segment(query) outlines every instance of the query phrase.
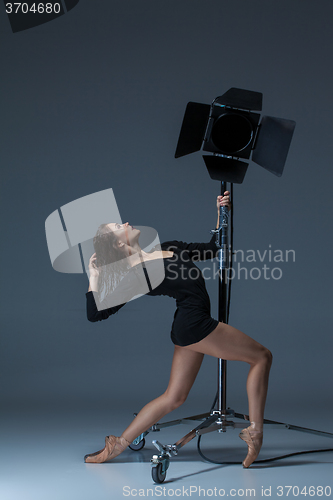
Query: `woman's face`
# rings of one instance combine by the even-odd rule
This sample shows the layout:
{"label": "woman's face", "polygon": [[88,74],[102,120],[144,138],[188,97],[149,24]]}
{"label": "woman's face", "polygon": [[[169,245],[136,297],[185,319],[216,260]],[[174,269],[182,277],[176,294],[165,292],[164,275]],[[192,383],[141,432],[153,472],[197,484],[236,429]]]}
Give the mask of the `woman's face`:
{"label": "woman's face", "polygon": [[126,244],[131,246],[137,241],[140,234],[140,230],[136,229],[127,222],[123,224],[115,223],[109,223],[108,226],[114,233],[116,235],[117,239]]}

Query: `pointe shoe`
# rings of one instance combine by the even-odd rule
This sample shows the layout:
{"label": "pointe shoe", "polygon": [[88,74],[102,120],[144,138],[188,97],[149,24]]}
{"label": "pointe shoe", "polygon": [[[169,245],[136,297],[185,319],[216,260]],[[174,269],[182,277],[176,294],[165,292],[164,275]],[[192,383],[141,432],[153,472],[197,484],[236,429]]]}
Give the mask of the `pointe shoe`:
{"label": "pointe shoe", "polygon": [[247,443],[248,447],[248,453],[245,459],[242,464],[244,468],[247,468],[255,461],[259,454],[262,445],[263,437],[263,432],[255,429],[251,426],[244,429],[240,432],[239,437]]}
{"label": "pointe shoe", "polygon": [[101,450],[91,454],[85,455],[84,460],[87,463],[102,463],[106,461],[110,460],[114,458],[123,452],[131,443],[123,437],[117,437],[110,435],[111,436],[106,436],[105,441],[105,447]]}

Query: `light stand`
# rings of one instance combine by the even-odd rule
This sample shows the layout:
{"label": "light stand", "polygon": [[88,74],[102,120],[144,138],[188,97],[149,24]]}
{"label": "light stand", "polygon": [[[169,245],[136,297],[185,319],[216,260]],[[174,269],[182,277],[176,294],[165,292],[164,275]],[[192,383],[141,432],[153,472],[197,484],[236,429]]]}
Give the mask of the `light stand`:
{"label": "light stand", "polygon": [[[295,122],[278,118],[264,116],[259,125],[260,115],[249,111],[262,109],[262,94],[255,92],[232,88],[223,95],[215,99],[211,106],[198,103],[188,103],[182,126],[175,156],[179,157],[199,150],[203,143],[203,150],[212,152],[214,156],[204,155],[204,161],[212,179],[221,181],[221,195],[226,191],[227,182],[242,183],[247,170],[248,164],[238,158],[248,159],[253,151],[252,160],[276,175],[281,177],[295,126]],[[129,447],[134,450],[142,449],[145,443],[145,436],[150,432],[156,432],[166,427],[194,421],[202,422],[175,443],[167,446],[154,439],[153,443],[159,452],[151,458],[153,482],[161,483],[165,480],[171,457],[177,455],[180,448],[197,436],[201,439],[201,435],[214,431],[225,432],[229,428],[244,428],[244,422],[233,422],[233,418],[249,421],[249,416],[238,413],[227,407],[226,389],[227,383],[227,360],[218,359],[218,378],[217,403],[217,407],[209,412],[155,425],[135,439]],[[229,216],[227,207],[220,207],[219,228],[210,232],[215,233],[218,250],[219,273],[218,294],[218,318],[220,322],[228,323],[228,295],[227,286],[229,266],[228,241]],[[265,419],[263,423],[278,428],[284,428],[333,438],[333,434]],[[276,457],[271,459],[256,461],[257,464],[286,457]],[[233,464],[242,462],[222,462],[226,464]]]}
{"label": "light stand", "polygon": [[[216,243],[219,248],[218,253],[219,270],[218,297],[218,318],[220,322],[227,323],[227,282],[229,265],[228,218],[229,220],[228,207],[219,207],[219,227],[211,232],[216,234]],[[217,408],[218,414],[226,418],[227,413],[226,400],[226,387],[227,365],[227,361],[219,358],[218,363],[218,392],[217,396],[218,410]],[[226,183],[221,181],[221,193],[222,197],[226,189]]]}

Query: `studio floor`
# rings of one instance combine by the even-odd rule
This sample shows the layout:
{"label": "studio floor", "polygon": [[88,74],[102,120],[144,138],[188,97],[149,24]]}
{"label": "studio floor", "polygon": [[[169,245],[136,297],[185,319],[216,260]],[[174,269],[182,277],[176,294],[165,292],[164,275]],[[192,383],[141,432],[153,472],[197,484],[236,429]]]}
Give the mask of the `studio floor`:
{"label": "studio floor", "polygon": [[[261,497],[280,498],[333,497],[333,452],[304,454],[264,464],[253,465],[248,469],[243,469],[241,465],[217,465],[203,460],[197,452],[197,437],[182,448],[177,456],[172,458],[165,481],[161,484],[156,484],[152,481],[150,460],[156,450],[151,441],[156,439],[164,444],[172,444],[197,425],[187,424],[166,428],[158,432],[148,434],[145,447],[140,451],[126,450],[113,461],[103,464],[84,464],[83,456],[104,447],[104,436],[111,433],[119,435],[127,423],[130,409],[117,412],[98,412],[96,407],[92,410],[52,409],[46,407],[37,409],[17,409],[3,412],[1,430],[1,467],[0,498],[4,500],[103,500],[129,498],[163,498],[178,497],[182,498]],[[333,447],[333,439],[284,429],[273,429],[266,425],[263,447],[258,460],[304,450],[313,450]],[[213,432],[202,436],[201,445],[202,452],[211,459],[221,461],[242,461],[246,454],[246,445],[238,437],[239,429],[231,429],[224,433]],[[323,419],[312,420],[312,427],[331,432],[327,427],[323,429]],[[181,411],[176,415],[172,414],[168,420],[179,418]],[[297,426],[297,413],[291,419]]]}

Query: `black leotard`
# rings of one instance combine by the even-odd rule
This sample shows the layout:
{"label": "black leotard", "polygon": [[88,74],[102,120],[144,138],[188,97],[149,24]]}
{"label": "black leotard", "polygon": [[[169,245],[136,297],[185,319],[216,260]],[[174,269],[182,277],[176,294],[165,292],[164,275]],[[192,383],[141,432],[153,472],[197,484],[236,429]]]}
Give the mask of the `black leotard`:
{"label": "black leotard", "polygon": [[[210,301],[202,274],[198,267],[194,263],[194,261],[211,259],[215,257],[218,249],[215,243],[215,235],[209,243],[186,243],[179,241],[169,241],[161,244],[161,249],[174,251],[173,257],[164,258],[165,278],[157,287],[150,291],[147,295],[165,295],[175,298],[177,306],[171,331],[171,338],[174,344],[184,346],[198,342],[211,333],[218,326],[218,321],[212,318],[210,312]],[[95,302],[93,292],[87,292],[87,316],[90,321],[97,321],[106,319],[111,315],[117,312],[124,304],[98,311]],[[154,265],[153,259],[148,265]]]}

